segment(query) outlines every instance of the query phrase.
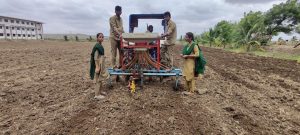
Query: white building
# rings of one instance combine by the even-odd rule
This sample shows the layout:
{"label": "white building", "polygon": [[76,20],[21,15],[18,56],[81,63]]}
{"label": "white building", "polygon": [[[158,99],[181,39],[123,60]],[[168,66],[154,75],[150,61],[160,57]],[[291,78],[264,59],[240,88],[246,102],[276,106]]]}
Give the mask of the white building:
{"label": "white building", "polygon": [[0,16],[0,39],[42,39],[43,31],[43,23],[41,22],[34,21],[16,18],[3,16]]}

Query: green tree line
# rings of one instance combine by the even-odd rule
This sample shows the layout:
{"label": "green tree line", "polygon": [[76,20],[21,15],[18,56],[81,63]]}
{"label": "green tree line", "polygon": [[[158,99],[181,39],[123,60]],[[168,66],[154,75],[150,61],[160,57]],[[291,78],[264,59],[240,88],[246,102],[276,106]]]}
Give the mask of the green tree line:
{"label": "green tree line", "polygon": [[277,35],[281,32],[288,34],[292,32],[300,33],[300,2],[296,0],[288,0],[286,1],[274,6],[266,12],[261,12],[259,11],[255,12],[251,11],[243,14],[245,15],[237,22],[232,22],[224,20],[220,21],[213,27],[203,33],[197,37],[197,42],[211,46],[217,46],[225,48],[228,45],[232,45],[231,47],[239,48],[240,47],[246,47],[248,51],[254,48],[258,48],[263,45],[267,45],[271,41],[272,37]]}

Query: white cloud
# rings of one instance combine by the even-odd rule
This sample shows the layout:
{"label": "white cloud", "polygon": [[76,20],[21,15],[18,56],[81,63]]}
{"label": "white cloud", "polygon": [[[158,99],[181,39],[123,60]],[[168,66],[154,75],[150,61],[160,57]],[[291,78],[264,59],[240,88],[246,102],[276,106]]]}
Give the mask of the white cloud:
{"label": "white cloud", "polygon": [[229,3],[236,4],[254,4],[269,3],[275,1],[285,1],[283,0],[226,0],[224,1]]}
{"label": "white cloud", "polygon": [[[114,7],[118,5],[122,6],[123,10],[122,18],[123,17],[125,31],[128,32],[128,18],[130,14],[147,13],[162,13],[166,11],[170,11],[173,19],[177,25],[178,32],[178,36],[187,32],[190,31],[198,33],[202,32],[215,25],[218,21],[225,20],[238,21],[243,15],[243,13],[251,10],[256,11],[265,11],[272,7],[273,4],[282,2],[279,0],[256,0],[252,1],[240,0],[191,0],[187,1],[177,0],[153,0],[149,1],[143,0],[128,0],[124,1],[116,0],[88,0],[90,1],[82,0],[21,0],[0,0],[0,15],[16,17],[44,22],[44,33],[75,33],[94,34],[102,31],[107,36],[109,32],[109,27],[108,20],[110,16],[114,15]],[[142,32],[146,30],[146,24],[154,24],[154,32],[162,32],[162,28],[160,24],[160,20],[142,20],[139,24],[137,31]]]}

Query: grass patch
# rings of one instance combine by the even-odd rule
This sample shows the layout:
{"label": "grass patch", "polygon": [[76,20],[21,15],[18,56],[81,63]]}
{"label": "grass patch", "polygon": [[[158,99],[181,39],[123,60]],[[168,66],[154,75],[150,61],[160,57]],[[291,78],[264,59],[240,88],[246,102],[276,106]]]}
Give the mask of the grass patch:
{"label": "grass patch", "polygon": [[[269,57],[281,59],[290,60],[294,60],[298,62],[299,64],[300,62],[300,54],[291,54],[279,52],[268,52],[263,50],[259,51],[253,51],[247,52],[245,47],[241,47],[237,48],[226,48],[223,50],[232,52],[237,53],[246,53],[253,54],[257,56]],[[213,48],[217,48],[222,49],[224,48],[218,47],[210,47]],[[210,46],[204,45],[205,47],[209,47]]]}
{"label": "grass patch", "polygon": [[235,48],[231,49],[229,48],[225,48],[224,50],[236,53],[246,53],[246,50],[245,49],[241,47],[242,48]]}
{"label": "grass patch", "polygon": [[247,52],[245,48],[243,47],[239,47],[241,48],[228,48],[224,49],[224,50],[236,53],[248,53],[253,54],[257,56],[271,57],[280,59],[291,60],[296,60],[299,64],[300,62],[300,54],[295,55],[294,53],[294,55],[285,53],[278,52],[274,52],[260,51],[255,51]]}
{"label": "grass patch", "polygon": [[265,52],[259,51],[255,51],[253,52],[249,52],[251,53],[258,56],[270,57],[282,59],[292,60],[296,60],[299,64],[300,62],[300,55],[293,55],[284,53],[274,52]]}

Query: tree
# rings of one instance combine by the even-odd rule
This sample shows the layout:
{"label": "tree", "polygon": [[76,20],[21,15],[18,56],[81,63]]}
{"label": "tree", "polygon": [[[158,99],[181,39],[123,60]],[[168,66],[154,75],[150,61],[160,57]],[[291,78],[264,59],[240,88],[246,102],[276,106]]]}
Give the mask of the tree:
{"label": "tree", "polygon": [[278,35],[279,32],[282,32],[287,34],[291,32],[296,29],[296,27],[300,20],[300,3],[297,3],[297,0],[289,0],[285,3],[281,3],[278,5],[274,5],[270,10],[269,9],[265,15],[264,23],[266,26],[266,34],[270,36],[271,37],[274,35]]}
{"label": "tree", "polygon": [[227,21],[220,21],[214,28],[210,28],[209,31],[204,32],[200,36],[200,41],[203,43],[209,43],[211,47],[212,44],[219,45],[223,44],[225,49],[225,45],[229,43],[233,43],[239,46],[246,46],[248,51],[252,48],[256,48],[262,45],[266,45],[271,40],[273,35],[278,35],[279,31],[288,34],[288,33],[295,32],[300,33],[300,2],[296,0],[287,0],[286,2],[275,5],[269,10],[265,13],[261,12],[254,12],[250,11],[249,13],[244,13],[244,17],[240,21],[236,23],[231,23]]}
{"label": "tree", "polygon": [[224,49],[226,46],[226,44],[230,43],[232,40],[231,34],[233,30],[233,24],[227,21],[224,20],[220,22],[215,26],[214,31],[215,37],[219,38],[219,39],[221,43],[221,46],[222,44]]}
{"label": "tree", "polygon": [[216,39],[215,34],[213,28],[210,28],[209,31],[203,32],[198,38],[197,36],[197,41],[203,44],[209,44],[211,48],[213,43],[214,45],[215,37]]}
{"label": "tree", "polygon": [[250,46],[255,46],[257,47],[261,45],[260,38],[264,33],[265,27],[264,22],[263,24],[264,17],[262,13],[263,12],[254,12],[250,11],[250,12],[246,14],[245,12],[244,17],[245,18],[242,18],[238,24],[238,35],[240,35],[238,40],[236,42],[239,44],[246,45],[248,52],[252,48],[254,48]]}
{"label": "tree", "polygon": [[67,41],[68,41],[68,39],[67,35],[64,35],[64,40]]}
{"label": "tree", "polygon": [[296,32],[300,34],[300,24],[298,24],[298,26],[296,28]]}
{"label": "tree", "polygon": [[215,33],[212,28],[210,28],[207,36],[208,36],[208,40],[210,47],[211,47],[215,39]]}
{"label": "tree", "polygon": [[76,42],[77,41],[79,41],[79,39],[77,35],[75,37]]}

